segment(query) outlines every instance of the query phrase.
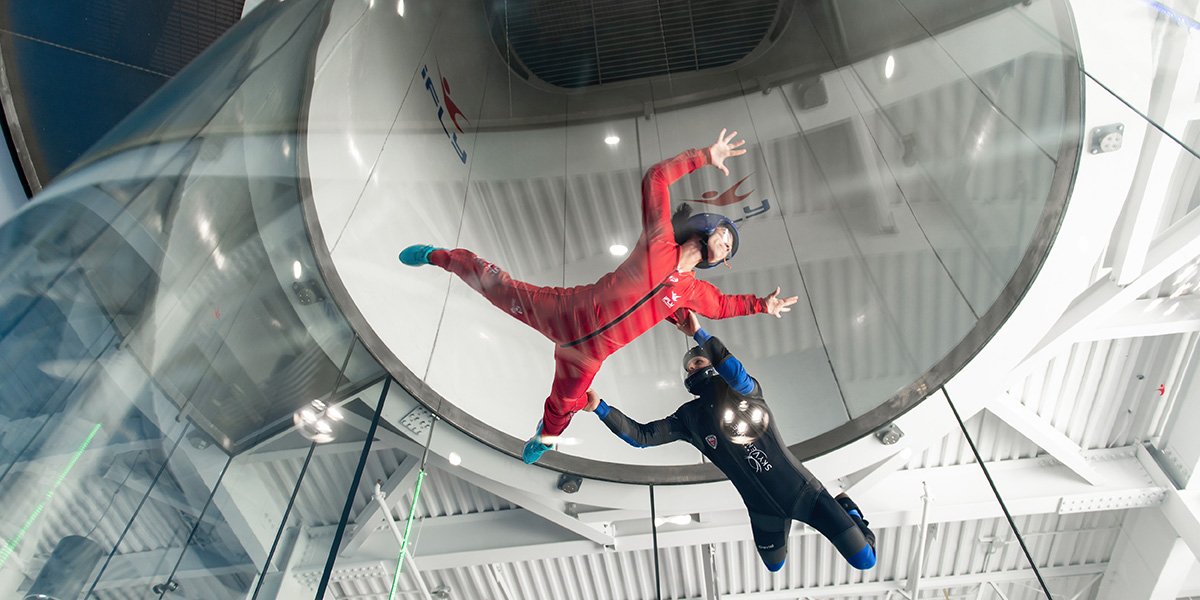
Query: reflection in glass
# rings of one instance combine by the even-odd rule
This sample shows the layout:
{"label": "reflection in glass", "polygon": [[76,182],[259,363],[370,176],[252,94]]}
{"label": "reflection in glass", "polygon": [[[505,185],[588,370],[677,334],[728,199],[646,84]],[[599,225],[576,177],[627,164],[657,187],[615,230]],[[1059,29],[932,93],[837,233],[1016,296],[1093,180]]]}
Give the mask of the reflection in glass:
{"label": "reflection in glass", "polygon": [[293,411],[314,401],[335,403],[382,375],[345,323],[318,275],[302,219],[296,146],[309,66],[328,5],[304,0],[259,10],[97,146],[0,231],[0,495],[9,509],[0,521],[0,595],[89,593],[100,598],[162,597],[244,598],[264,563],[287,501],[270,503],[266,483],[234,456],[289,429]]}

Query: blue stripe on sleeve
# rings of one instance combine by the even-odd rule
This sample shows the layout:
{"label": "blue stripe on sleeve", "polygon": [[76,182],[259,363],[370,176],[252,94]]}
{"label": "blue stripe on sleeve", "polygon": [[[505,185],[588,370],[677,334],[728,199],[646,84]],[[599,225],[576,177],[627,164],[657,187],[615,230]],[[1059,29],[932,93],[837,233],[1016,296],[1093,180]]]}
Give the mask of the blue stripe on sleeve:
{"label": "blue stripe on sleeve", "polygon": [[741,362],[731,355],[724,359],[720,364],[716,365],[716,369],[723,379],[736,391],[742,394],[748,394],[753,390],[754,386],[753,382],[745,370]]}

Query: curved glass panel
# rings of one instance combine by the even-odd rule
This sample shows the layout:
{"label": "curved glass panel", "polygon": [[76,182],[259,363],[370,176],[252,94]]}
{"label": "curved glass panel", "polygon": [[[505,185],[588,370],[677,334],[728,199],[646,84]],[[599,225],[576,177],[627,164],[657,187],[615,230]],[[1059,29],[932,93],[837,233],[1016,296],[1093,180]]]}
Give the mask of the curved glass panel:
{"label": "curved glass panel", "polygon": [[[316,399],[338,403],[383,377],[324,288],[304,229],[298,188],[297,135],[316,42],[326,23],[328,4],[301,0],[262,9],[104,139],[99,146],[0,229],[0,483],[0,492],[10,510],[0,522],[0,595],[110,598],[159,597],[181,589],[179,597],[245,598],[266,562],[288,499],[273,497],[253,460],[234,457],[291,429],[295,415]],[[295,479],[310,443],[305,441],[279,469]],[[348,489],[352,470],[327,475],[314,485]],[[360,451],[364,434],[338,424],[343,442]]]}
{"label": "curved glass panel", "polygon": [[[605,57],[621,50],[579,33],[603,28],[608,16],[558,5],[581,27],[550,31],[530,27],[532,1],[493,5],[447,2],[405,13],[355,4],[337,4],[318,53],[305,148],[311,186],[308,221],[334,291],[371,349],[407,389],[451,423],[514,455],[536,428],[547,395],[556,395],[546,416],[555,434],[588,385],[641,421],[664,417],[685,401],[679,358],[691,343],[668,325],[649,326],[665,315],[659,301],[700,307],[693,296],[656,298],[651,292],[667,270],[621,288],[604,276],[638,278],[653,202],[723,215],[739,227],[739,253],[728,265],[694,275],[725,293],[765,297],[777,287],[798,299],[781,321],[759,316],[707,322],[766,390],[783,437],[806,457],[846,443],[910,407],[963,363],[997,328],[1030,278],[1050,241],[1073,174],[1079,141],[1080,80],[1068,16],[1060,3],[850,3],[780,4],[753,50],[726,68],[703,68],[701,44],[689,70],[668,43],[657,65],[671,74],[604,83]],[[597,419],[574,418],[565,444],[545,465],[620,480],[631,471],[598,464],[695,465],[701,460],[691,448],[676,444],[649,453],[607,442],[608,432]],[[706,149],[722,128],[737,132],[748,153],[726,160],[729,176],[697,162],[676,174],[665,193],[645,201],[642,175],[688,148]],[[579,43],[602,52],[589,84],[548,81],[537,73],[569,68],[569,57],[552,69],[543,49],[555,45],[568,55]],[[445,256],[418,270],[395,262],[396,255],[411,244],[464,249],[452,267]],[[740,308],[702,308],[710,318],[764,310],[753,302]],[[676,25],[664,19],[660,36],[672,41]],[[550,308],[537,297],[548,294],[567,303]],[[629,57],[645,50],[630,38]]]}

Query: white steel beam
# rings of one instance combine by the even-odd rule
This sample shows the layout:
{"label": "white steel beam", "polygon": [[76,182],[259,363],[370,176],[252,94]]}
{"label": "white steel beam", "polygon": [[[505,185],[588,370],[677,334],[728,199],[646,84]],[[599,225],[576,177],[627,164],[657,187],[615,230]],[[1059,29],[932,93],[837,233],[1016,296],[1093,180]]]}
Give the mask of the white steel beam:
{"label": "white steel beam", "polygon": [[[1012,514],[1020,515],[1100,511],[1128,507],[1153,506],[1161,501],[1163,490],[1148,482],[1148,475],[1131,449],[1098,452],[1096,485],[1086,484],[1064,466],[1041,459],[1021,459],[988,464]],[[594,553],[596,545],[544,524],[526,510],[509,510],[425,519],[418,554],[425,568],[434,570]],[[938,509],[929,515],[930,523],[999,518],[1004,515],[975,464],[895,472],[882,487],[855,498],[876,529],[919,524],[923,482],[938,500]],[[659,548],[709,544],[752,539],[744,509],[701,514],[700,522],[685,526],[665,526],[658,529]],[[620,514],[628,519],[615,523],[614,547],[620,551],[652,549],[652,536],[645,516]],[[338,564],[373,563],[390,557],[394,546],[391,535],[380,532],[370,537],[352,559]],[[819,535],[814,530],[798,525],[792,536]]]}
{"label": "white steel beam", "polygon": [[1079,591],[1068,600],[1080,600],[1092,587],[1105,576],[1102,574],[1097,574],[1090,580],[1082,586],[1081,586]]}
{"label": "white steel beam", "polygon": [[[239,454],[236,459],[238,463],[245,465],[251,464],[277,462],[305,458],[309,449],[307,440],[302,439],[297,433],[294,437],[304,441],[303,445],[288,444],[273,448],[265,448],[246,453]],[[361,452],[365,438],[352,441],[341,441],[318,445],[314,451],[314,457]]]}
{"label": "white steel beam", "polygon": [[104,478],[137,494],[148,495],[150,499],[163,504],[177,511],[196,517],[202,508],[198,506],[192,506],[184,495],[168,486],[151,486],[154,481],[150,475],[146,473],[134,471],[126,461],[118,461],[112,463],[103,475]]}
{"label": "white steel beam", "polygon": [[1200,396],[1191,391],[1200,383],[1200,372],[1193,363],[1185,367],[1181,377],[1172,388],[1169,398],[1171,400],[1168,415],[1164,422],[1162,436],[1154,443],[1164,461],[1158,465],[1162,467],[1172,476],[1175,485],[1184,490],[1200,490],[1200,477],[1195,476],[1200,469],[1200,436],[1196,435],[1195,424],[1200,422]]}
{"label": "white steel beam", "polygon": [[108,435],[101,430],[91,444],[75,460],[75,454],[78,449],[79,441],[86,435],[82,435],[77,438],[63,437],[70,440],[74,447],[70,448],[55,448],[51,450],[39,450],[37,456],[11,463],[11,472],[15,473],[24,470],[54,473],[60,472],[74,459],[74,470],[95,469],[98,464],[111,462],[114,456],[161,447],[163,440],[159,438],[109,444],[105,444]]}
{"label": "white steel beam", "polygon": [[1089,341],[1167,335],[1200,331],[1200,297],[1189,295],[1175,299],[1145,299],[1137,300],[1117,310],[1107,318],[1099,320],[1086,330],[1081,332],[1075,341]]}
{"label": "white steel beam", "polygon": [[162,570],[164,565],[169,565],[181,560],[172,579],[182,582],[189,579],[213,577],[230,574],[245,574],[253,577],[258,567],[255,563],[231,561],[226,557],[198,550],[196,546],[190,546],[180,559],[180,552],[185,550],[179,547],[116,555],[111,559],[102,579],[95,586],[95,591],[112,590],[134,586],[144,586],[147,592],[150,586],[165,582],[168,572]]}
{"label": "white steel beam", "polygon": [[1017,432],[1035,444],[1072,471],[1087,483],[1095,485],[1099,483],[1099,476],[1083,457],[1082,448],[1069,438],[1023,405],[1005,396],[1000,396],[987,403],[985,408]]}
{"label": "white steel beam", "polygon": [[1000,600],[1008,600],[1007,596],[1000,590],[995,581],[988,581],[988,584],[991,588],[998,596]]}
{"label": "white steel beam", "polygon": [[705,600],[719,600],[720,596],[718,578],[717,580],[716,553],[715,547],[712,543],[702,544],[700,551],[701,552],[704,595]]}
{"label": "white steel beam", "polygon": [[503,600],[518,600],[516,595],[513,594],[507,577],[499,564],[491,564],[490,569],[492,577],[503,596]]}
{"label": "white steel beam", "polygon": [[252,465],[242,464],[239,458],[230,459],[218,445],[197,448],[186,442],[180,444],[172,457],[170,468],[183,493],[185,503],[195,505],[198,511],[211,493],[213,507],[219,510],[225,522],[254,564],[260,565],[265,562],[286,506],[286,498],[280,498],[266,481],[259,477]]}
{"label": "white steel beam", "polygon": [[[449,474],[518,505],[552,523],[599,545],[611,545],[613,540],[612,536],[566,513],[566,503],[553,498],[537,496],[499,482],[466,469],[456,469],[440,456],[430,452],[427,460]],[[422,454],[423,447],[415,442],[384,428],[379,428],[375,431],[379,441],[393,448],[398,448],[411,455],[418,456]],[[349,425],[365,431],[370,425],[364,418],[345,410],[346,415],[344,422]]]}
{"label": "white steel beam", "polygon": [[927,487],[923,482],[924,492],[922,496],[922,513],[918,537],[915,541],[915,551],[908,569],[909,577],[905,592],[908,597],[914,599],[919,598],[919,584],[925,568],[925,559],[927,548],[926,540],[929,531],[928,514],[929,505],[931,501]]}
{"label": "white steel beam", "polygon": [[[1192,211],[1163,232],[1152,243],[1147,251],[1146,266],[1141,275],[1127,285],[1121,286],[1107,278],[1095,282],[1075,300],[1037,345],[1013,371],[1013,377],[1020,377],[1058,353],[1062,348],[1084,337],[1084,333],[1097,323],[1103,323],[1120,309],[1138,299],[1173,273],[1183,268],[1190,261],[1200,256],[1200,211]],[[1162,306],[1163,313],[1169,307]]]}
{"label": "white steel beam", "polygon": [[1172,175],[1178,165],[1181,154],[1181,147],[1172,140],[1166,138],[1157,128],[1147,127],[1141,153],[1126,199],[1126,203],[1117,228],[1112,271],[1110,275],[1117,285],[1129,285],[1143,273],[1154,233],[1160,222],[1171,191]]}
{"label": "white steel beam", "polygon": [[1160,508],[1168,521],[1190,550],[1196,559],[1200,560],[1200,490],[1177,490],[1166,473],[1145,448],[1139,448],[1137,456],[1154,482],[1163,488],[1165,496]]}
{"label": "white steel beam", "polygon": [[[804,598],[868,596],[903,591],[904,580],[899,579],[806,588],[797,587],[784,590],[764,591],[723,596],[723,600],[793,600],[798,597]],[[930,589],[940,589],[971,586],[976,584],[1014,582],[1037,579],[1032,569],[1014,569],[1016,570],[922,578],[922,582]],[[1045,579],[1085,576],[1103,572],[1108,563],[1096,563],[1084,565],[1046,568],[1039,569]]]}
{"label": "white steel beam", "polygon": [[[1138,163],[1127,196],[1125,211],[1117,228],[1111,277],[1119,285],[1127,285],[1140,276],[1148,259],[1148,251],[1155,231],[1162,219],[1165,206],[1169,200],[1178,199],[1180,192],[1191,194],[1191,188],[1181,190],[1173,186],[1182,151],[1181,146],[1154,127],[1147,127]],[[1197,86],[1200,81],[1200,53],[1186,50],[1195,43],[1184,27],[1164,27],[1155,38],[1159,48],[1156,64],[1171,66],[1154,70],[1146,112],[1149,119],[1171,131],[1181,131],[1187,122],[1181,118],[1183,113],[1174,109],[1194,106]],[[1194,13],[1195,3],[1185,1],[1178,8],[1185,13]]]}
{"label": "white steel beam", "polygon": [[1131,598],[1150,600],[1176,600],[1189,573],[1196,560],[1160,509],[1151,508],[1131,512],[1125,519],[1121,529],[1097,596],[1098,600],[1123,600]]}
{"label": "white steel beam", "polygon": [[[341,556],[349,556],[359,549],[370,535],[388,529],[388,522],[384,508],[375,501],[365,505],[350,521],[353,525],[353,531],[340,552]],[[419,471],[419,458],[408,454],[402,462],[389,476],[387,480],[379,484],[380,490],[385,498],[402,498],[403,494],[396,493],[413,485]]]}
{"label": "white steel beam", "polygon": [[871,489],[881,481],[904,466],[913,455],[912,448],[906,447],[893,455],[866,468],[841,478],[843,489],[847,494],[863,492]]}
{"label": "white steel beam", "polygon": [[[589,554],[600,549],[595,543],[577,536],[524,509],[507,510],[429,518],[414,526],[416,547],[412,550],[426,569],[432,571],[452,568]],[[396,560],[396,543],[391,531],[370,535],[353,556],[339,560],[339,569]],[[298,567],[299,571],[320,571],[324,565],[324,557],[318,556]],[[334,527],[312,528],[308,533],[315,538],[332,538]]]}

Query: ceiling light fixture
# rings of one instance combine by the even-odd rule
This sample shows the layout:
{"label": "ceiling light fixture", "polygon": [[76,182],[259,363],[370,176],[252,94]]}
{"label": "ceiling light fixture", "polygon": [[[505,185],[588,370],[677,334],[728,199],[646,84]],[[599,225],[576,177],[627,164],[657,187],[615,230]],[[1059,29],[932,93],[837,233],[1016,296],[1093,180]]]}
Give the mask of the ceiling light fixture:
{"label": "ceiling light fixture", "polygon": [[614,244],[609,247],[609,252],[614,256],[623,256],[628,253],[628,248],[624,245],[618,244]]}
{"label": "ceiling light fixture", "polygon": [[293,274],[295,280],[299,280],[302,275],[302,266],[299,260],[293,262]]}
{"label": "ceiling light fixture", "polygon": [[311,441],[320,444],[331,442],[336,438],[332,425],[345,417],[338,407],[330,406],[316,398],[306,406],[296,411],[293,415],[293,423],[302,436]]}
{"label": "ceiling light fixture", "polygon": [[619,137],[615,135],[609,135],[604,138],[604,143],[608,145],[613,146],[617,145],[620,141]]}
{"label": "ceiling light fixture", "polygon": [[884,71],[884,75],[886,79],[890,79],[894,75],[895,69],[895,62],[894,55],[889,54],[885,60]]}

